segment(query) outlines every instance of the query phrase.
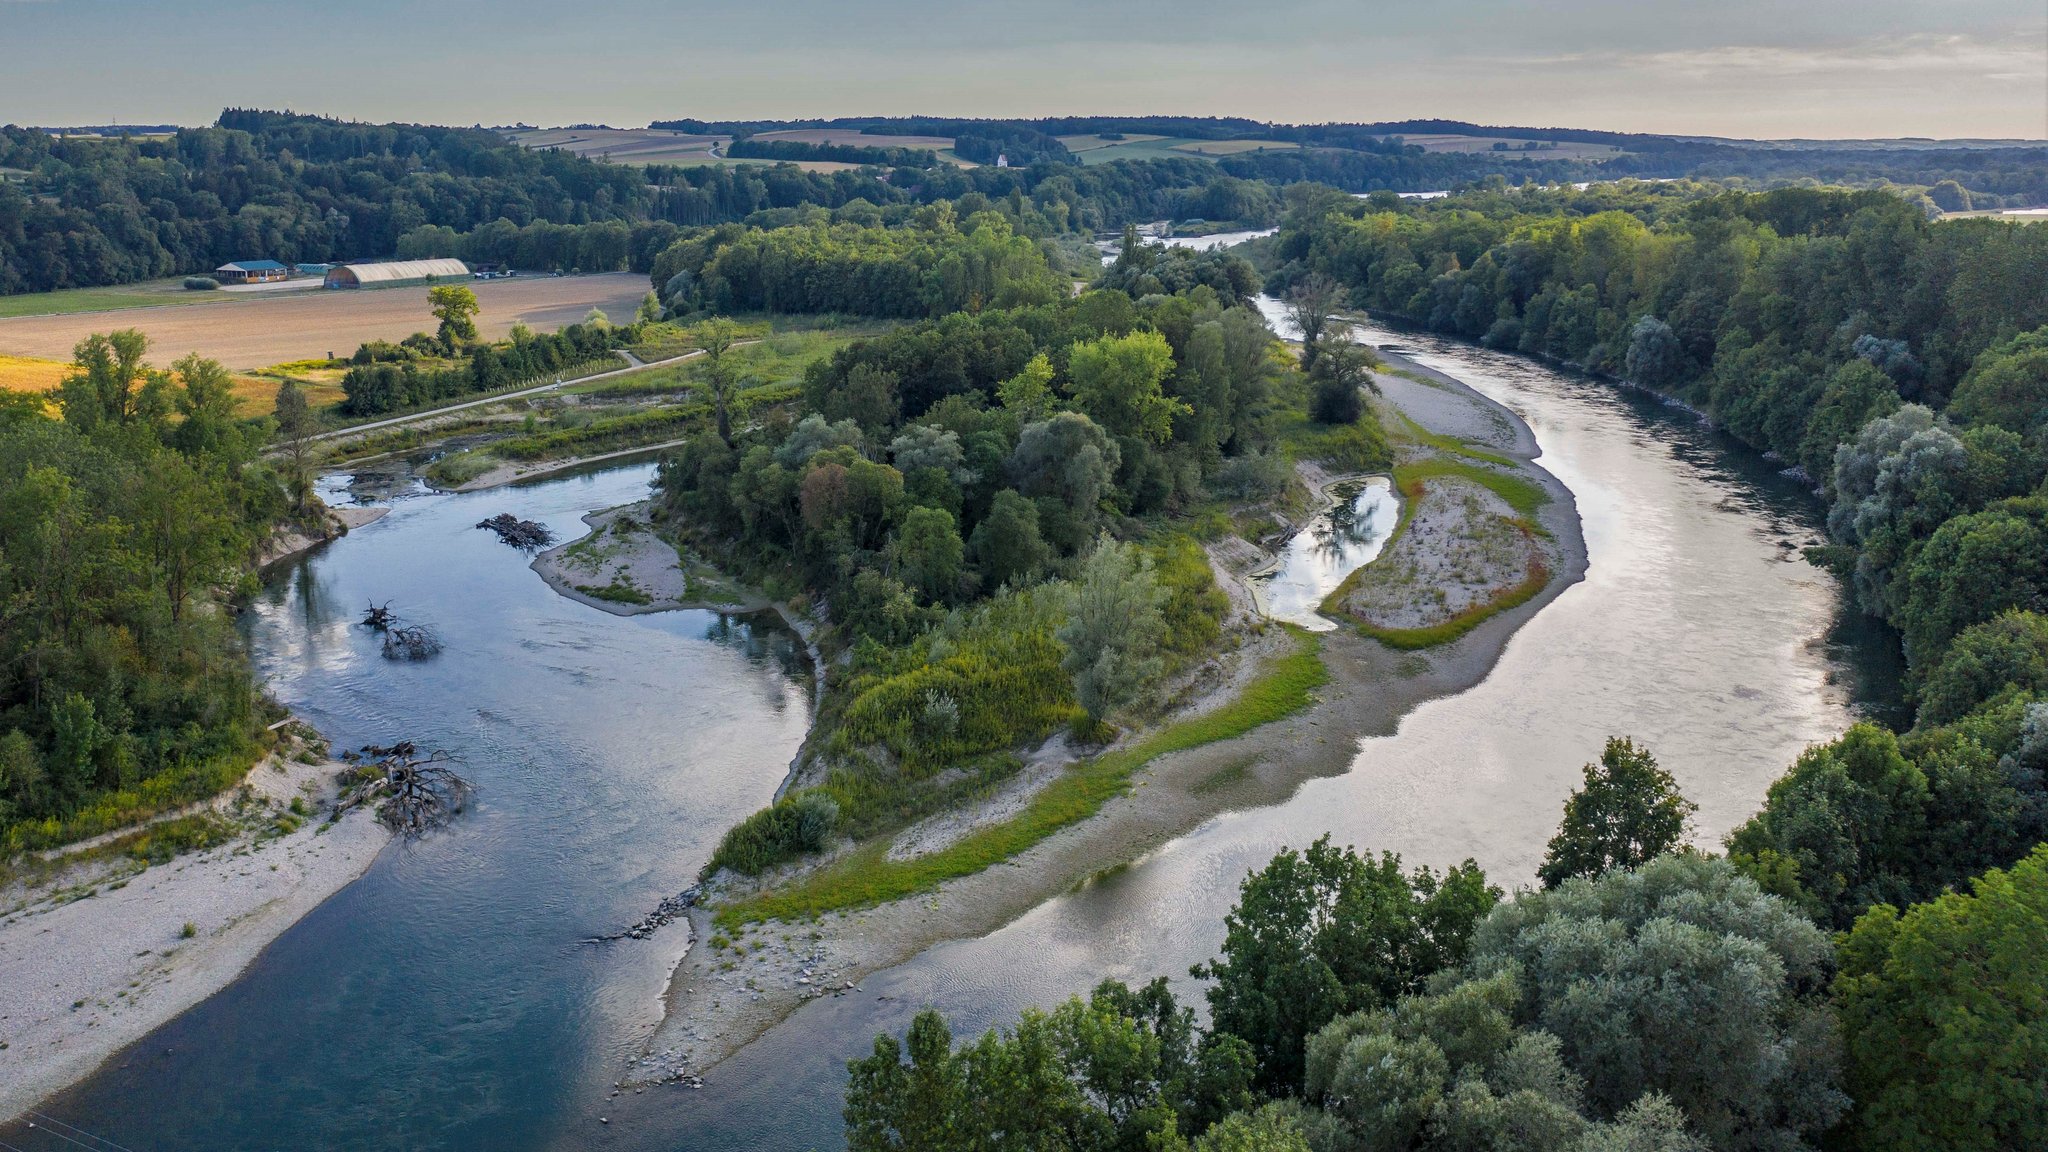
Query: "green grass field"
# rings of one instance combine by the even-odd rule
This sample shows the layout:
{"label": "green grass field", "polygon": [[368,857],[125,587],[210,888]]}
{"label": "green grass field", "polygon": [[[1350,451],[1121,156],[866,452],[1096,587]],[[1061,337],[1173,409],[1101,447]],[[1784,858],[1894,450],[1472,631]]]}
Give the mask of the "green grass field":
{"label": "green grass field", "polygon": [[1313,634],[1293,628],[1296,648],[1269,661],[1239,697],[1208,713],[1172,724],[1136,743],[1073,766],[1038,793],[1023,812],[1009,820],[975,832],[939,851],[904,861],[888,860],[889,838],[879,838],[785,889],[764,893],[719,910],[718,922],[727,927],[768,920],[795,920],[831,912],[875,906],[934,889],[945,881],[972,875],[1023,852],[1057,832],[1095,814],[1109,800],[1128,791],[1133,773],[1160,756],[1234,738],[1309,707],[1329,677],[1320,655],[1320,640]]}
{"label": "green grass field", "polygon": [[223,294],[217,291],[189,291],[182,288],[176,279],[115,287],[72,289],[50,292],[0,296],[0,318],[37,315],[57,315],[169,305],[215,303],[226,300],[247,299],[247,295]]}

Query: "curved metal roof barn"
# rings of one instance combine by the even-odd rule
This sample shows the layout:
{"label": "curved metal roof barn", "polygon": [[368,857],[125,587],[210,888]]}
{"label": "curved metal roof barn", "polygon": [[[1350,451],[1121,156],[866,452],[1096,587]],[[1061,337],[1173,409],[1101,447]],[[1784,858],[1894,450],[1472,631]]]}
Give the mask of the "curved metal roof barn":
{"label": "curved metal roof barn", "polygon": [[332,266],[326,273],[325,286],[330,288],[367,286],[446,278],[460,279],[469,277],[469,269],[462,261],[450,258],[383,262]]}

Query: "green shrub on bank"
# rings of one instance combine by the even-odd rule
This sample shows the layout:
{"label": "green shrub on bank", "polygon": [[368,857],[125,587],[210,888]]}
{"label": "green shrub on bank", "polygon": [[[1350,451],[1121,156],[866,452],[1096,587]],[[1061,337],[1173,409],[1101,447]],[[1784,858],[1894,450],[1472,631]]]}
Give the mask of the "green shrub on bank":
{"label": "green shrub on bank", "polygon": [[751,876],[826,846],[839,820],[838,806],[831,798],[813,789],[790,794],[768,808],[755,813],[727,832],[706,869],[707,874],[726,868]]}

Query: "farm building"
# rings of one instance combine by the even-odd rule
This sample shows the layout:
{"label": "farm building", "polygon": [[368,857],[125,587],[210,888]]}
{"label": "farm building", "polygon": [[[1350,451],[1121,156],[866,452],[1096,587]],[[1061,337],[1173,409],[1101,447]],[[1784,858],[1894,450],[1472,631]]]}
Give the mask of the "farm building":
{"label": "farm building", "polygon": [[324,282],[326,288],[351,288],[409,283],[431,280],[467,278],[470,274],[467,266],[459,260],[448,258],[338,265],[328,268]]}
{"label": "farm building", "polygon": [[214,271],[214,278],[224,284],[255,283],[288,280],[290,273],[286,265],[275,260],[250,260],[229,263],[221,266]]}

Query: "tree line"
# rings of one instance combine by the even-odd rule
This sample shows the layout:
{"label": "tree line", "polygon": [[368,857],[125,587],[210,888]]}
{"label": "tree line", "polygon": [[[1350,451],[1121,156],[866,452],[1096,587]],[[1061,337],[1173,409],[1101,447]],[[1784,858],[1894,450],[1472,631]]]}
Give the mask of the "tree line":
{"label": "tree line", "polygon": [[229,373],[215,362],[191,355],[162,370],[147,364],[148,339],[133,330],[92,336],[77,345],[74,370],[55,397],[62,418],[48,416],[42,396],[0,392],[0,733],[0,855],[62,843],[214,794],[245,772],[263,737],[257,694],[226,604],[252,588],[254,563],[275,527],[309,507],[308,487],[258,458],[269,429],[237,418]]}
{"label": "tree line", "polygon": [[644,269],[658,247],[651,225],[703,226],[811,204],[833,210],[849,203],[921,205],[968,195],[1028,197],[1062,231],[1120,227],[1125,221],[1185,217],[1180,204],[1227,176],[1199,160],[1117,165],[1115,171],[1049,164],[1017,169],[880,168],[814,174],[792,165],[729,167],[615,166],[556,150],[526,150],[487,130],[400,124],[365,124],[295,114],[229,109],[213,127],[180,130],[167,139],[62,137],[18,127],[0,128],[0,166],[22,174],[0,183],[0,294],[119,284],[210,270],[231,260],[263,257],[302,263],[426,253],[532,268]]}
{"label": "tree line", "polygon": [[1116,981],[958,1045],[938,1012],[920,1011],[901,1040],[886,1032],[850,1069],[843,1116],[853,1152],[932,1152],[952,1148],[1193,1149],[1203,1152],[1459,1152],[1472,1149],[1572,1152],[1934,1148],[1987,1152],[2048,1142],[2048,982],[2038,956],[2048,941],[2048,845],[1905,911],[1881,903],[1834,937],[1735,863],[1683,845],[1690,807],[1648,750],[1617,738],[1586,771],[1542,864],[1543,887],[1505,895],[1469,860],[1442,873],[1316,841],[1305,850],[1285,849],[1243,881],[1217,957],[1191,974],[1208,982],[1206,1029],[1161,978],[1135,989]]}
{"label": "tree line", "polygon": [[473,291],[464,284],[430,287],[429,300],[439,324],[435,333],[418,332],[396,343],[377,339],[358,346],[340,383],[345,396],[338,410],[348,416],[371,416],[444,402],[542,377],[597,358],[638,341],[644,324],[655,319],[652,302],[643,302],[641,313],[631,325],[615,326],[595,308],[586,320],[551,334],[537,334],[522,323],[515,324],[506,341],[481,341],[474,319],[480,307]]}

